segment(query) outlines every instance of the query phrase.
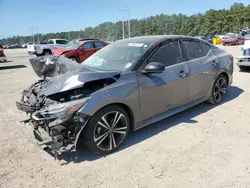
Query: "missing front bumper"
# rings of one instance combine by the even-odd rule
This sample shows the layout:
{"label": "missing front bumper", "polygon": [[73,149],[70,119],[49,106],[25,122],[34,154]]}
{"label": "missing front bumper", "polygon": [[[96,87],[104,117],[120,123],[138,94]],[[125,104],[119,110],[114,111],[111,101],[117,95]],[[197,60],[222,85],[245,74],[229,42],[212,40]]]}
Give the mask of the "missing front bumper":
{"label": "missing front bumper", "polygon": [[23,125],[22,130],[23,133],[29,141],[42,149],[50,148],[49,149],[55,154],[60,154],[67,151],[71,151],[74,152],[75,150],[75,144],[73,143],[68,144],[67,146],[63,146],[63,144],[55,141],[53,140],[52,139],[48,133],[43,129],[42,128],[34,129],[32,124],[30,123],[24,123],[24,127]]}

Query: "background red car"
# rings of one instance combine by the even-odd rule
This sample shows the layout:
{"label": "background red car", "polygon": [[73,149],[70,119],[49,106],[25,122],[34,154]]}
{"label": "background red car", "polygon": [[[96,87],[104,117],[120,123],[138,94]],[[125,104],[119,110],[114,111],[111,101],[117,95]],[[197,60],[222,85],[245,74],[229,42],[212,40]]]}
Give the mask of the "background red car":
{"label": "background red car", "polygon": [[4,53],[3,45],[1,43],[0,45],[0,62],[6,62],[7,61],[6,57]]}
{"label": "background red car", "polygon": [[245,40],[242,36],[237,36],[233,35],[222,39],[222,44],[223,46],[228,45],[243,45]]}
{"label": "background red car", "polygon": [[108,43],[102,40],[97,39],[93,39],[81,38],[83,39],[78,39],[70,41],[66,47],[54,47],[52,50],[52,55],[55,56],[64,56],[73,60],[79,63],[83,62],[84,60],[100,49],[107,45],[108,45]]}

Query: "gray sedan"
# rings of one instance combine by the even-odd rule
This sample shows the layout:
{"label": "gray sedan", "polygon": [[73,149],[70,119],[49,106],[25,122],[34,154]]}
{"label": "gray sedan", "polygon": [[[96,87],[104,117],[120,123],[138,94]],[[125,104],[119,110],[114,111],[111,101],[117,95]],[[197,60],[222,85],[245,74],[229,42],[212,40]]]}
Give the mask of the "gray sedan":
{"label": "gray sedan", "polygon": [[17,108],[29,114],[29,118],[25,120],[24,133],[35,143],[41,147],[50,149],[57,154],[69,150],[74,151],[79,140],[83,141],[91,150],[98,154],[105,155],[119,148],[131,132],[152,124],[205,101],[215,104],[222,103],[228,87],[232,83],[233,65],[233,56],[206,41],[195,38],[182,36],[142,36],[114,42],[92,55],[80,65],[64,57],[41,57],[30,59],[31,64],[36,74],[42,78],[23,92],[21,101],[17,103]]}

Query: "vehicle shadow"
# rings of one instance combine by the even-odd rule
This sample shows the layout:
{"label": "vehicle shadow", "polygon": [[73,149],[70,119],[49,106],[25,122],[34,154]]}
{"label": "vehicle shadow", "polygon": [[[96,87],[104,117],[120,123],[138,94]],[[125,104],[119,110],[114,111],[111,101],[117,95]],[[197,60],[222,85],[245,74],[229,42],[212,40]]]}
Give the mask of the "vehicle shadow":
{"label": "vehicle shadow", "polygon": [[[132,132],[128,138],[128,139],[124,145],[117,151],[109,155],[114,155],[118,152],[125,149],[137,144],[166,130],[171,127],[176,126],[183,122],[190,123],[197,123],[197,121],[192,119],[198,115],[205,113],[210,110],[216,107],[216,105],[212,105],[204,102],[189,109],[185,111],[179,113],[173,116],[161,121],[144,128],[135,132]],[[82,145],[80,147],[80,144],[78,148],[78,153],[65,153],[59,158],[67,162],[62,164],[66,164],[71,163],[69,162],[77,163],[85,161],[92,161],[100,158],[103,157],[96,154],[95,154],[88,149]],[[224,100],[220,105],[222,105],[238,97],[239,97],[240,94],[244,92],[245,91],[235,86],[232,86],[228,88],[228,92]]]}
{"label": "vehicle shadow", "polygon": [[1,64],[13,62],[12,60],[6,60],[8,61],[1,62]]}
{"label": "vehicle shadow", "polygon": [[28,66],[22,65],[14,65],[10,66],[6,66],[0,67],[0,70],[15,69],[25,68]]}

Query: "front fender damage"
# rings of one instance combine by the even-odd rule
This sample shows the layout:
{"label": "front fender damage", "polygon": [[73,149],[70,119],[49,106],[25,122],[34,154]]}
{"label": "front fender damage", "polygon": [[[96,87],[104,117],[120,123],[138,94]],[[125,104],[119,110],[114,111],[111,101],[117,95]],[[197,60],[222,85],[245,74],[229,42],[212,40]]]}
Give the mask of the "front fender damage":
{"label": "front fender damage", "polygon": [[16,105],[19,110],[24,112],[29,116],[28,120],[23,121],[24,125],[23,132],[30,141],[43,149],[48,148],[55,154],[55,158],[59,154],[61,154],[66,151],[74,152],[78,141],[90,117],[88,113],[83,114],[81,109],[83,109],[91,98],[92,94],[93,93],[114,83],[119,79],[120,74],[116,72],[104,72],[102,73],[88,70],[64,58],[56,57],[49,57],[45,58],[35,58],[30,60],[32,67],[36,73],[41,79],[36,82],[22,92],[22,96],[20,101],[16,102]]}

